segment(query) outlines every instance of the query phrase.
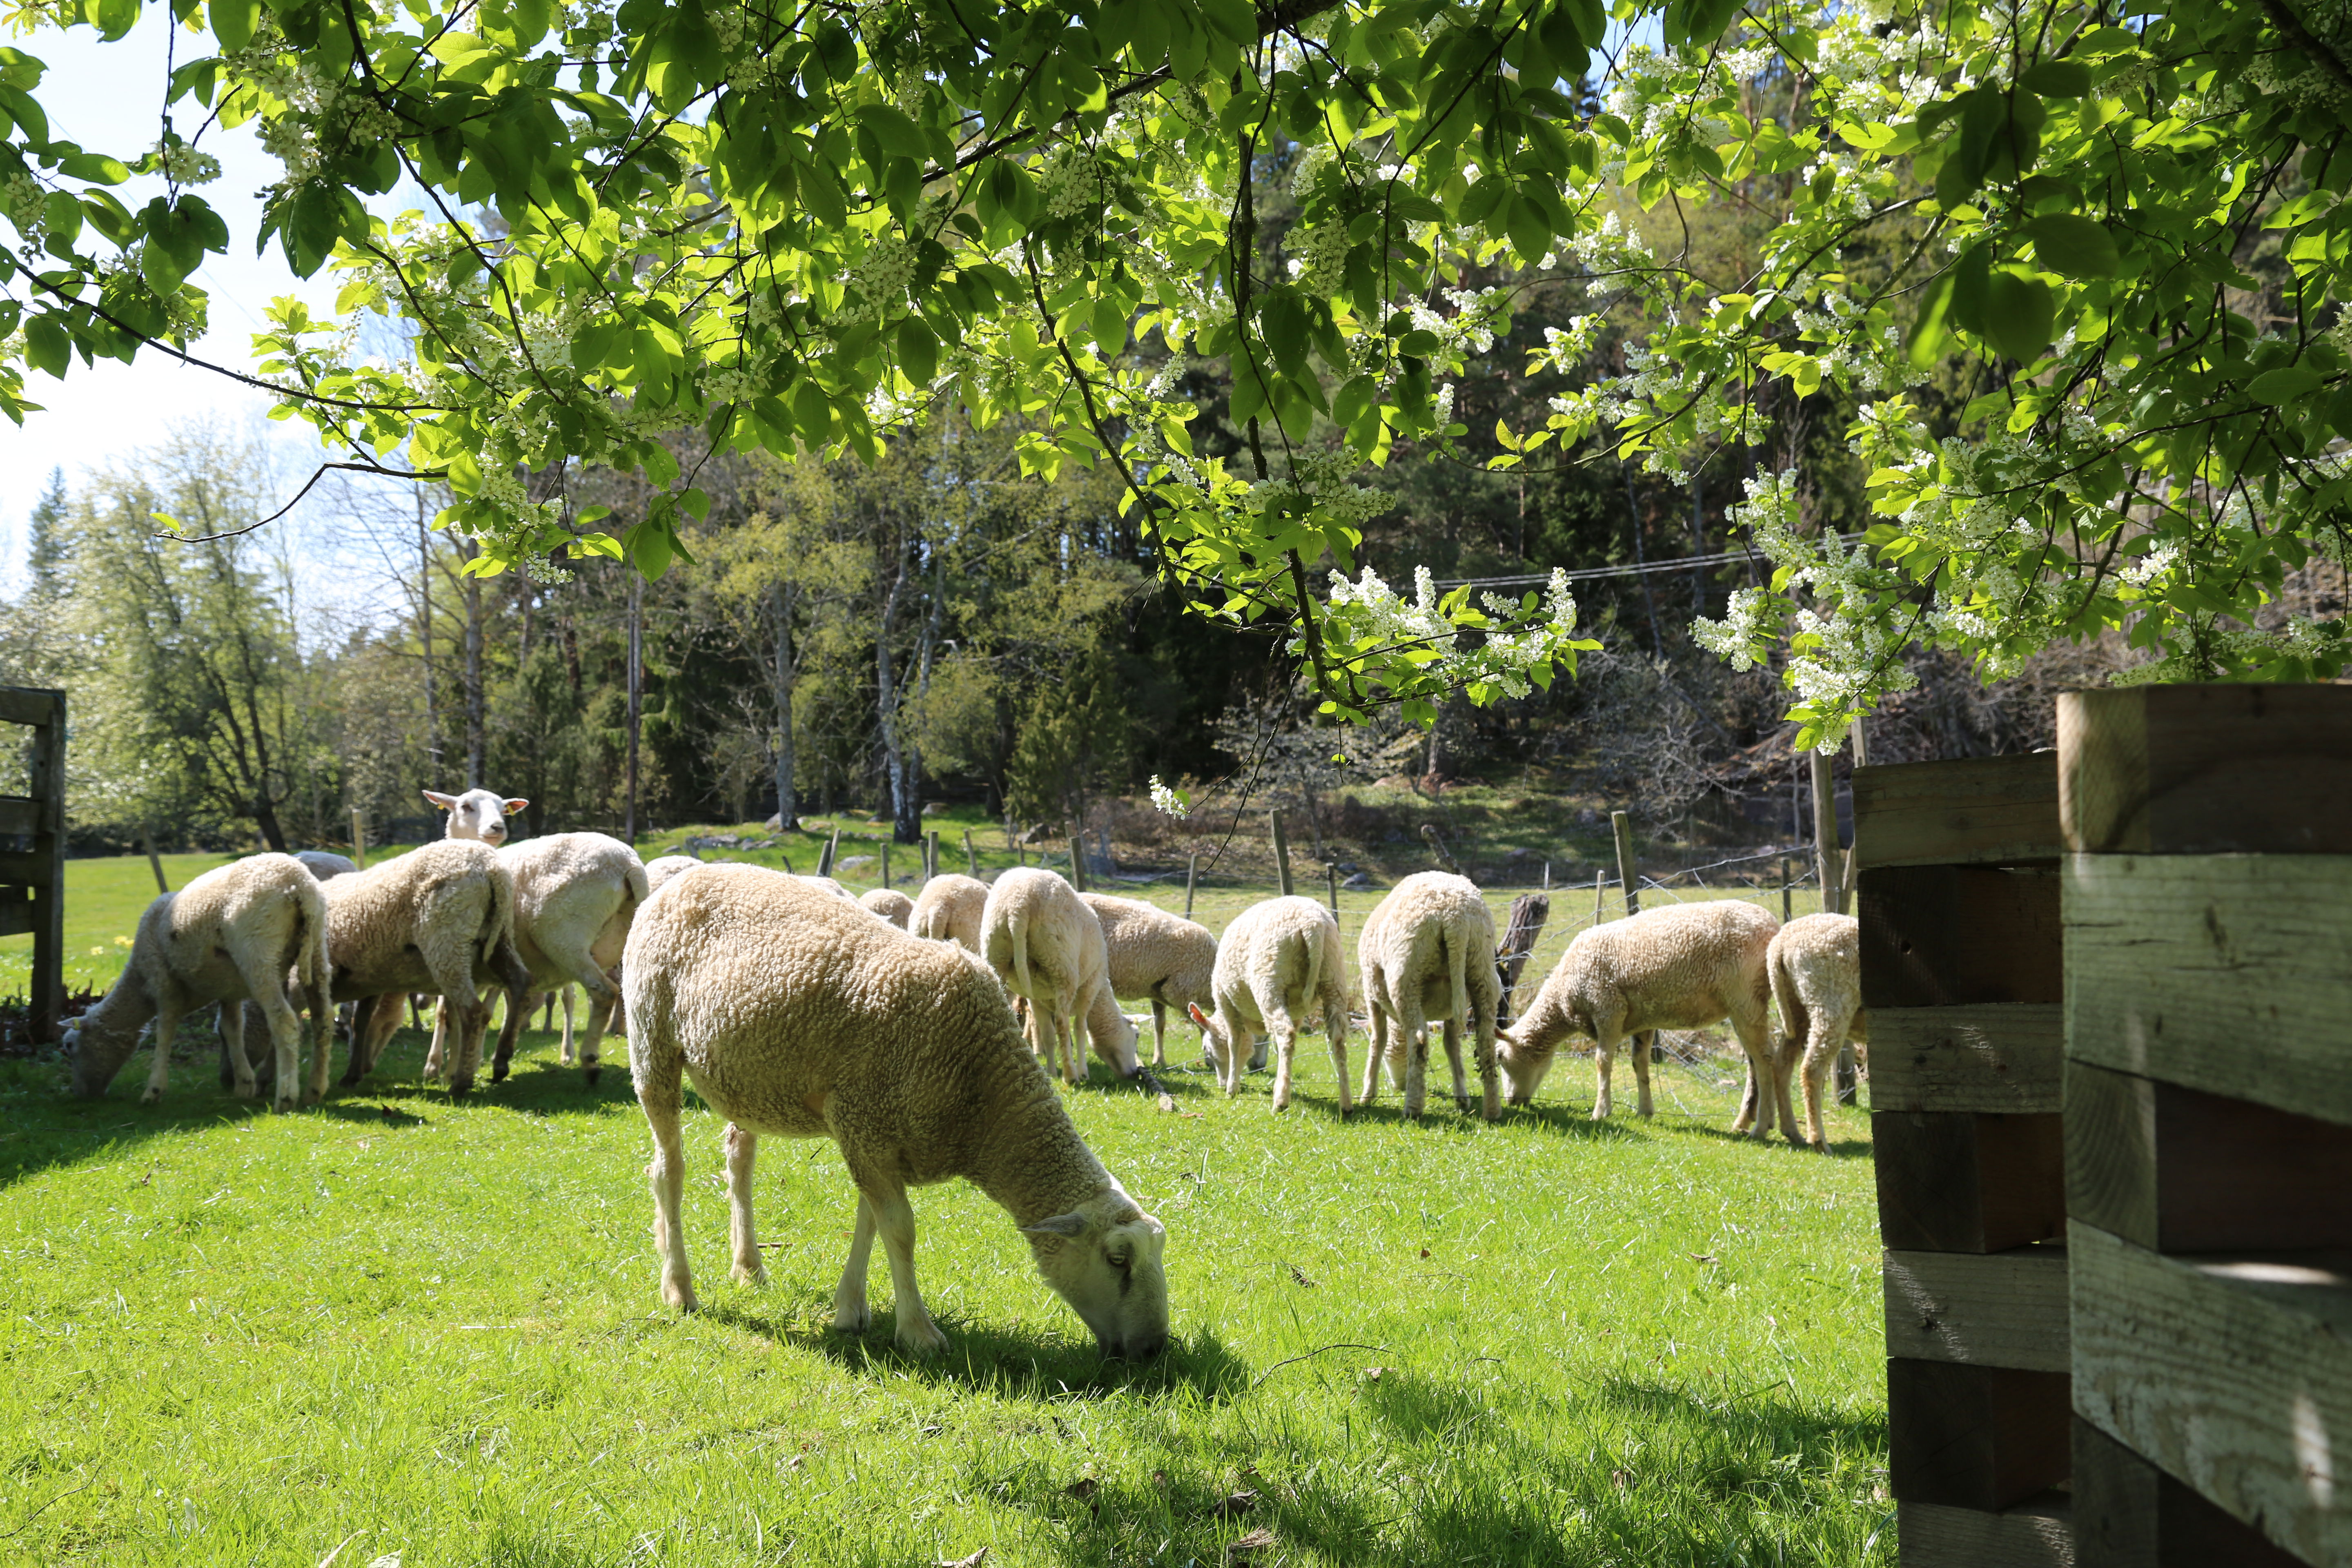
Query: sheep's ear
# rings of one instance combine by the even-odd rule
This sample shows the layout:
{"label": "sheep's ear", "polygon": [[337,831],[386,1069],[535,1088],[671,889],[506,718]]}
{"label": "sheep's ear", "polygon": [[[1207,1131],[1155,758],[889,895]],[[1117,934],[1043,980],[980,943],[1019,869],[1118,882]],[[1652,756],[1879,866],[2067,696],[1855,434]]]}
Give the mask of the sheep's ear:
{"label": "sheep's ear", "polygon": [[1052,1236],[1066,1238],[1075,1238],[1084,1234],[1088,1226],[1085,1215],[1074,1210],[1020,1228],[1023,1234],[1033,1236]]}
{"label": "sheep's ear", "polygon": [[1187,1012],[1196,1026],[1204,1029],[1210,1027],[1211,1021],[1197,1004],[1187,1004]]}
{"label": "sheep's ear", "polygon": [[456,798],[450,795],[429,790],[423,790],[423,796],[431,804],[446,811],[452,809],[456,804]]}
{"label": "sheep's ear", "polygon": [[522,812],[530,805],[529,799],[519,798],[506,799],[502,804],[505,812],[510,814]]}

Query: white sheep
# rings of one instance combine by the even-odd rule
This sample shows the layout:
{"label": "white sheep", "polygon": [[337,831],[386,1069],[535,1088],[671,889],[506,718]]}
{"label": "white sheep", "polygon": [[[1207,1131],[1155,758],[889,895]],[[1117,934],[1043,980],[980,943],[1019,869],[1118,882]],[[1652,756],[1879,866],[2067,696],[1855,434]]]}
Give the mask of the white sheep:
{"label": "white sheep", "polygon": [[796,876],[798,880],[825,891],[845,901],[857,902],[857,898],[843,884],[830,876],[803,874]]}
{"label": "white sheep", "polygon": [[915,907],[914,900],[894,889],[877,888],[864,894],[857,901],[867,910],[900,930],[908,930]]}
{"label": "white sheep", "polygon": [[1375,1100],[1383,1061],[1401,1085],[1408,1118],[1423,1114],[1430,1025],[1438,1023],[1451,1068],[1456,1104],[1465,1114],[1471,1108],[1462,1058],[1462,1036],[1472,1035],[1486,1120],[1499,1120],[1501,1110],[1495,1059],[1501,996],[1493,919],[1475,884],[1459,875],[1430,870],[1400,880],[1367,920],[1359,938],[1359,973],[1370,1016],[1370,1040],[1360,1099],[1368,1105]]}
{"label": "white sheep", "polygon": [[359,868],[351,858],[333,852],[313,849],[307,849],[293,853],[292,858],[301,864],[316,879],[322,881],[333,877],[352,872]]}
{"label": "white sheep", "polygon": [[473,839],[496,847],[505,842],[509,835],[504,819],[508,815],[524,810],[529,805],[528,799],[499,797],[491,791],[476,788],[454,795],[428,790],[421,792],[425,799],[449,815],[444,837],[453,839]]}
{"label": "white sheep", "polygon": [[1150,902],[1087,892],[1079,896],[1098,919],[1107,945],[1108,986],[1118,999],[1150,1001],[1154,1046],[1151,1066],[1164,1067],[1167,1010],[1175,1006],[1181,1016],[1213,1000],[1212,983],[1218,948],[1214,935],[1203,925],[1164,911]]}
{"label": "white sheep", "polygon": [[[1612,1055],[1627,1036],[1636,1037],[1633,1057],[1642,1117],[1653,1115],[1647,1031],[1699,1028],[1727,1018],[1760,1082],[1777,1083],[1770,1058],[1766,953],[1779,923],[1762,909],[1738,900],[1719,900],[1666,905],[1592,928],[1575,937],[1528,1010],[1498,1037],[1498,1056],[1515,1105],[1528,1104],[1564,1039],[1580,1032],[1596,1041],[1600,1088],[1591,1114],[1596,1121],[1610,1116]],[[1780,1083],[1777,1099],[1784,1126],[1793,1128],[1785,1083]],[[1769,1106],[1754,1132],[1760,1139],[1771,1124]]]}
{"label": "white sheep", "polygon": [[1094,1050],[1125,1079],[1137,1077],[1136,1034],[1118,1008],[1108,981],[1108,953],[1100,922],[1067,881],[1056,874],[1035,868],[1017,868],[1002,873],[987,893],[978,950],[1013,994],[1030,1001],[1036,1047],[1050,1073],[1057,1063],[1070,1083],[1085,1082],[1086,1068],[1076,1040],[1078,1020],[1083,1017]]}
{"label": "white sheep", "polygon": [[977,954],[982,949],[982,922],[990,890],[989,884],[963,874],[949,873],[930,878],[919,891],[908,926],[911,933],[931,940],[958,942]]}
{"label": "white sheep", "polygon": [[260,854],[216,868],[153,900],[141,917],[124,970],[105,995],[68,1029],[65,1041],[73,1057],[73,1091],[87,1098],[100,1098],[137,1046],[143,1026],[153,1019],[153,1062],[141,1103],[159,1102],[167,1086],[170,1051],[181,1018],[196,1008],[224,1003],[222,1037],[237,1096],[249,1099],[257,1094],[256,1077],[239,1030],[227,1025],[236,1002],[253,1006],[268,1026],[274,1056],[273,1102],[279,1110],[291,1109],[299,1091],[302,1023],[289,997],[289,976],[310,1016],[316,1086],[321,1089],[334,1026],[328,987],[329,914],[321,886],[294,857]]}
{"label": "white sheep", "polygon": [[645,863],[649,892],[657,889],[668,879],[704,863],[689,855],[677,854],[659,857]]}
{"label": "white sheep", "polygon": [[963,1176],[1013,1216],[1048,1284],[1077,1311],[1107,1354],[1141,1360],[1159,1353],[1169,1334],[1163,1226],[1136,1204],[1082,1142],[1059,1098],[1037,1072],[999,984],[971,954],[911,937],[793,881],[746,867],[709,866],[671,880],[638,913],[624,960],[635,1089],[656,1143],[650,1179],[665,1300],[684,1310],[696,1307],[682,1230],[681,1078],[730,1123],[724,1135],[734,1278],[750,1285],[766,1281],[751,1214],[753,1163],[760,1135],[833,1139],[859,1194],[852,1247],[835,1301],[835,1327],[854,1333],[867,1326],[866,1274],[873,1239],[881,1236],[896,1291],[898,1343],[921,1354],[946,1348],[917,1288],[909,1187]]}
{"label": "white sheep", "polygon": [[1347,994],[1342,948],[1337,919],[1316,900],[1293,896],[1261,902],[1234,918],[1221,936],[1212,979],[1213,1017],[1196,1005],[1188,1008],[1203,1038],[1228,1097],[1239,1091],[1243,1078],[1243,1044],[1257,1032],[1271,1036],[1278,1061],[1271,1109],[1279,1113],[1289,1105],[1297,1033],[1319,1003],[1337,1076],[1339,1113],[1344,1119],[1350,1108],[1346,1046]]}
{"label": "white sheep", "polygon": [[[1780,928],[1768,947],[1767,969],[1783,1030],[1775,1055],[1780,1094],[1786,1100],[1790,1073],[1802,1068],[1806,1140],[1818,1149],[1828,1149],[1822,1117],[1822,1077],[1849,1038],[1867,1049],[1867,1012],[1861,1005],[1858,921],[1853,916],[1823,912],[1801,917]],[[1742,1113],[1752,1113],[1757,1080],[1751,1076]]]}
{"label": "white sheep", "polygon": [[[513,947],[514,877],[498,851],[483,841],[445,838],[317,886],[326,899],[335,1000],[374,999],[356,1025],[343,1084],[353,1085],[372,1070],[383,1046],[398,1023],[403,998],[413,991],[438,994],[446,1009],[456,1009],[457,1049],[448,1080],[452,1095],[463,1096],[473,1088],[489,1011],[479,994],[496,984],[519,992],[530,979]],[[313,1089],[323,1090],[323,1056],[313,1058]]]}

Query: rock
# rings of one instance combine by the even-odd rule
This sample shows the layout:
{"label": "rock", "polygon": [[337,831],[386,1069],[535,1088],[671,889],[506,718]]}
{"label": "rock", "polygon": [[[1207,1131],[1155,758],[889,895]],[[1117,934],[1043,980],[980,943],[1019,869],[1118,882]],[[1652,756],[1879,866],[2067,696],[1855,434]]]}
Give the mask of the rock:
{"label": "rock", "polygon": [[856,855],[843,858],[834,863],[837,870],[861,867],[875,864],[877,857],[866,855]]}
{"label": "rock", "polygon": [[1360,872],[1357,872],[1341,882],[1340,887],[1349,889],[1360,889],[1369,888],[1372,885],[1370,877]]}
{"label": "rock", "polygon": [[921,809],[920,815],[926,817],[944,813],[948,808],[945,802],[934,801],[925,804]]}
{"label": "rock", "polygon": [[771,833],[780,832],[784,826],[780,815],[772,815],[762,825],[763,829]]}

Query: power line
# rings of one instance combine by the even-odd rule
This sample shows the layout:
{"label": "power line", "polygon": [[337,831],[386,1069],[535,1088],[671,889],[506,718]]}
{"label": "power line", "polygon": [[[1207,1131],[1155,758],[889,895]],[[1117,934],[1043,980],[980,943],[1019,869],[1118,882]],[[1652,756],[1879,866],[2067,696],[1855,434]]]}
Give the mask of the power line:
{"label": "power line", "polygon": [[[1609,566],[1567,569],[1564,574],[1570,582],[1655,574],[1696,567],[1747,563],[1757,558],[1745,549],[1673,559]],[[1491,587],[1542,586],[1550,581],[1550,572],[1465,579],[1436,580],[1433,585],[1443,590],[1461,586]],[[1846,536],[1838,535],[1843,543]]]}

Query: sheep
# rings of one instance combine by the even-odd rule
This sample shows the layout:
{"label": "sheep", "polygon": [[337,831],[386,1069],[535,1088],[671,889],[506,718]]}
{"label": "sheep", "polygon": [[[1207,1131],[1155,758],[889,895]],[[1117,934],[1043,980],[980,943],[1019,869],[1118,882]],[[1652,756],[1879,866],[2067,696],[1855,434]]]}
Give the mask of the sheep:
{"label": "sheep", "polygon": [[335,876],[351,873],[359,868],[351,858],[333,852],[313,849],[294,852],[292,858],[302,865],[316,879],[323,881]]}
{"label": "sheep", "polygon": [[990,889],[984,906],[978,950],[1013,994],[1030,1000],[1038,1050],[1050,1073],[1057,1058],[1069,1083],[1085,1082],[1086,1069],[1076,1043],[1076,1020],[1083,1016],[1095,1053],[1111,1064],[1122,1079],[1137,1078],[1136,1035],[1118,1008],[1108,982],[1108,953],[1100,921],[1065,879],[1038,868],[1017,868],[1002,873]]}
{"label": "sheep", "polygon": [[526,809],[528,799],[499,797],[490,791],[476,788],[454,795],[427,790],[421,792],[426,801],[449,814],[445,837],[453,839],[475,839],[497,847],[509,837],[505,816]]}
{"label": "sheep", "polygon": [[[141,1103],[157,1104],[166,1089],[171,1046],[182,1018],[190,1011],[214,1003],[251,1005],[267,1024],[274,1052],[273,1104],[290,1110],[299,1092],[302,1023],[288,994],[289,973],[310,1018],[317,1085],[320,1090],[333,1029],[333,1008],[328,994],[329,913],[324,891],[310,871],[290,855],[255,855],[207,872],[152,901],[140,919],[126,967],[106,994],[70,1026],[66,1042],[74,1058],[72,1089],[84,1098],[100,1098],[137,1046],[143,1026],[154,1022],[153,1062]],[[222,1036],[236,1095],[250,1100],[258,1090],[240,1032],[224,1028]]]}
{"label": "sheep", "polygon": [[[383,1045],[398,1023],[402,998],[412,991],[437,992],[446,1009],[456,1008],[457,1050],[448,1082],[453,1096],[464,1096],[473,1086],[490,1008],[479,997],[485,988],[503,983],[512,994],[530,980],[513,946],[515,879],[503,859],[487,842],[446,838],[318,886],[326,900],[334,1000],[375,999],[356,1026],[343,1084],[353,1085],[372,1070]],[[321,1053],[313,1061],[313,1091],[324,1093],[325,1059]]]}
{"label": "sheep", "polygon": [[1174,1005],[1181,1016],[1192,1006],[1212,1001],[1211,984],[1218,951],[1215,937],[1204,925],[1169,913],[1146,901],[1082,892],[1080,899],[1097,914],[1106,941],[1109,990],[1118,999],[1149,999],[1154,1040],[1153,1068],[1164,1067],[1167,1009]]}
{"label": "sheep", "polygon": [[797,875],[798,880],[825,891],[845,901],[857,902],[856,895],[852,894],[845,885],[829,876],[809,875]]}
{"label": "sheep", "polygon": [[[1822,1117],[1822,1079],[1828,1067],[1849,1037],[1867,1048],[1867,1011],[1861,1006],[1859,963],[1859,922],[1854,917],[1827,912],[1802,916],[1780,928],[1767,949],[1767,972],[1780,1016],[1781,1035],[1775,1052],[1780,1097],[1787,1097],[1790,1073],[1802,1065],[1806,1139],[1816,1149],[1828,1150]],[[1757,1081],[1752,1074],[1743,1106],[1743,1119],[1753,1114]],[[1793,1122],[1787,1129],[1794,1139]]]}
{"label": "sheep", "polygon": [[1429,1025],[1437,1022],[1452,1070],[1456,1104],[1465,1114],[1470,1109],[1461,1051],[1462,1035],[1472,1033],[1486,1120],[1498,1121],[1501,1109],[1494,1059],[1501,999],[1493,919],[1475,886],[1459,875],[1430,870],[1400,880],[1368,919],[1359,937],[1359,973],[1368,1008],[1371,1036],[1360,1098],[1369,1106],[1376,1098],[1383,1060],[1402,1084],[1406,1115],[1418,1120],[1424,1110]]}
{"label": "sheep", "polygon": [[750,867],[709,866],[667,882],[638,914],[624,958],[635,1087],[656,1147],[649,1168],[665,1301],[685,1311],[696,1309],[680,1216],[685,1175],[680,1123],[681,1077],[729,1122],[724,1137],[734,1279],[753,1286],[766,1282],[751,1206],[758,1137],[831,1137],[858,1192],[854,1237],[835,1303],[835,1327],[854,1333],[867,1327],[866,1271],[874,1238],[881,1236],[896,1291],[898,1344],[916,1353],[935,1353],[948,1343],[924,1308],[914,1271],[915,1223],[907,1188],[962,1176],[1012,1215],[1047,1283],[1078,1312],[1106,1354],[1142,1360],[1158,1354],[1169,1337],[1164,1226],[1134,1202],[1082,1141],[1058,1097],[1038,1074],[998,983],[977,957],[898,931],[809,889]]}
{"label": "sheep", "polygon": [[645,863],[649,892],[659,889],[668,879],[702,864],[697,858],[688,855],[678,854],[659,857]]}
{"label": "sheep", "polygon": [[982,952],[982,923],[990,891],[989,884],[966,875],[949,873],[930,878],[919,891],[908,926],[911,934],[939,941],[958,942],[975,953]]}
{"label": "sheep", "polygon": [[[590,998],[589,1017],[577,1054],[587,1084],[596,1085],[601,1076],[599,1047],[621,995],[612,968],[619,962],[635,910],[649,894],[647,874],[633,850],[617,839],[595,833],[569,833],[526,840],[499,851],[515,879],[514,946],[530,976],[529,994],[519,1007],[510,1001],[492,1066],[492,1081],[504,1080],[524,1017],[539,996],[553,989],[562,992],[564,1024],[558,1062],[570,1067],[574,1058],[572,984],[577,984]],[[437,1064],[437,1053],[427,1064],[427,1077]]]}
{"label": "sheep", "polygon": [[867,892],[857,900],[863,907],[900,930],[908,930],[915,907],[914,901],[906,895],[892,889],[877,888]]}
{"label": "sheep", "polygon": [[1289,1105],[1297,1031],[1319,1001],[1338,1079],[1339,1114],[1344,1120],[1350,1109],[1346,1047],[1347,994],[1338,920],[1317,900],[1294,895],[1261,902],[1234,918],[1220,938],[1213,974],[1213,1018],[1195,1004],[1189,1008],[1229,1098],[1241,1088],[1243,1043],[1254,1032],[1272,1037],[1278,1058],[1272,1108],[1277,1114]]}
{"label": "sheep", "polygon": [[[1765,956],[1779,924],[1767,911],[1742,900],[1722,900],[1664,906],[1591,928],[1574,939],[1529,1007],[1511,1027],[1498,1032],[1498,1060],[1510,1084],[1509,1103],[1520,1107],[1530,1101],[1562,1039],[1577,1032],[1592,1037],[1599,1055],[1599,1091],[1591,1115],[1600,1121],[1612,1114],[1611,1077],[1614,1051],[1625,1037],[1661,1028],[1696,1028],[1728,1019],[1760,1083],[1776,1083],[1769,1049],[1769,993]],[[1642,1117],[1653,1115],[1647,1046],[1638,1038],[1633,1055]],[[1776,1095],[1784,1127],[1793,1128],[1785,1082]],[[1753,1133],[1762,1139],[1770,1126],[1769,1105]]]}

